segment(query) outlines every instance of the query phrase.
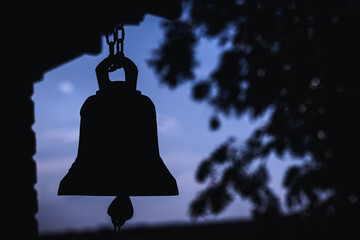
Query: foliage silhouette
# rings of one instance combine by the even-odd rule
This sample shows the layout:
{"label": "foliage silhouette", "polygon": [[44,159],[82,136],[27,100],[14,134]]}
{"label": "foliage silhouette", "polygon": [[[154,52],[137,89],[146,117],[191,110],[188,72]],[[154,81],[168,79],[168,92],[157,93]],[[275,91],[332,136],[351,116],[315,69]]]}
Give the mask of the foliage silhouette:
{"label": "foliage silhouette", "polygon": [[[218,214],[232,201],[234,193],[252,201],[254,207],[253,212],[255,216],[278,216],[281,212],[278,198],[268,186],[269,177],[266,167],[267,156],[274,152],[280,157],[287,153],[297,158],[303,159],[303,164],[291,167],[287,170],[283,183],[287,190],[286,199],[287,207],[306,216],[355,215],[359,213],[360,179],[358,163],[358,122],[357,105],[359,93],[357,81],[359,77],[359,41],[358,24],[360,19],[359,2],[354,0],[312,1],[288,0],[289,1],[218,0],[212,1],[194,0],[184,2],[184,13],[182,19],[172,23],[166,22],[162,24],[165,34],[164,42],[155,51],[155,56],[149,62],[164,83],[173,88],[188,80],[192,83],[194,100],[207,102],[216,112],[236,117],[249,114],[255,119],[267,112],[271,113],[268,122],[254,131],[244,145],[236,144],[235,138],[231,137],[201,163],[196,174],[197,181],[209,184],[191,204],[191,216],[198,217],[209,213]],[[196,46],[200,38],[217,38],[222,53],[217,66],[205,79],[196,79],[194,72],[197,62],[195,56]],[[211,117],[209,126],[213,129],[218,129],[220,125],[218,117]]]}

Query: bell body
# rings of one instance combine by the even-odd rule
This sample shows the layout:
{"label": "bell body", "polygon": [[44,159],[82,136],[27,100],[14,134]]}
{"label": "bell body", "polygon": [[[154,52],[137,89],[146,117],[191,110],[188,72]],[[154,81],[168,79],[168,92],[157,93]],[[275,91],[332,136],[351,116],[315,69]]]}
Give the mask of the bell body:
{"label": "bell body", "polygon": [[145,196],[168,195],[179,195],[176,181],[164,164],[159,154],[155,106],[149,98],[138,91],[129,89],[124,82],[113,82],[112,86],[102,90],[97,91],[96,95],[91,96],[86,100],[81,109],[80,137],[77,157],[66,176],[61,181],[58,192],[59,195],[85,195],[108,196]]}

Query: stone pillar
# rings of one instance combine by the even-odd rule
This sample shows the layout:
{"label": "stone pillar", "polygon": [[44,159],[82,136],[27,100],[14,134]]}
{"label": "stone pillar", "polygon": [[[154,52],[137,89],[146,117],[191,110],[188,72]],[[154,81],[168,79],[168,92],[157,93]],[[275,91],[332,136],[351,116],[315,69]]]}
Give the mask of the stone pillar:
{"label": "stone pillar", "polygon": [[38,210],[37,193],[35,189],[36,180],[36,164],[33,158],[36,151],[36,143],[35,134],[32,128],[34,121],[34,103],[31,98],[33,93],[33,85],[35,81],[25,80],[16,82],[16,79],[10,87],[3,87],[2,92],[4,99],[2,103],[4,111],[1,117],[6,122],[2,127],[5,133],[2,146],[4,147],[2,154],[2,160],[3,164],[1,170],[3,178],[2,183],[1,198],[4,200],[2,220],[5,232],[3,236],[8,236],[5,238],[16,239],[38,239],[38,224],[35,216]]}

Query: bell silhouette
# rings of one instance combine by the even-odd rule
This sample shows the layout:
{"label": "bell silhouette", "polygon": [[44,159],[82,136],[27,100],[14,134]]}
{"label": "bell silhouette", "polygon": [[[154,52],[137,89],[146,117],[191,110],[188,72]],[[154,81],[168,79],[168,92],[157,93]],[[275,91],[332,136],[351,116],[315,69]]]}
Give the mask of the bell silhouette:
{"label": "bell silhouette", "polygon": [[[151,100],[136,90],[137,75],[138,71],[136,65],[129,59],[123,56],[115,55],[104,59],[96,68],[99,88],[95,95],[89,97],[83,105],[80,112],[81,118],[78,152],[77,158],[66,175],[61,181],[58,192],[59,195],[84,195],[107,196],[144,196],[167,195],[179,195],[176,181],[163,162],[159,153],[155,107]],[[109,71],[117,69],[123,67],[125,72],[125,82],[110,82],[108,75]]]}

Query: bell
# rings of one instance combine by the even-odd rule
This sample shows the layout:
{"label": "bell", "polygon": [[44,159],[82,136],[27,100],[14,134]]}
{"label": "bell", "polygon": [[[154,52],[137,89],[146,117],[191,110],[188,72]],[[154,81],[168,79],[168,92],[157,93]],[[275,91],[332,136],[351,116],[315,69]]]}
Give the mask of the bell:
{"label": "bell", "polygon": [[[167,168],[159,155],[155,106],[151,100],[136,89],[137,75],[138,71],[136,65],[128,58],[118,55],[113,55],[104,59],[96,68],[99,88],[95,95],[89,97],[83,105],[80,112],[81,118],[78,152],[77,158],[66,175],[61,181],[58,191],[58,195],[83,195],[106,196],[142,196],[179,195],[176,181]],[[109,71],[124,67],[125,82],[111,82],[108,75]]]}

